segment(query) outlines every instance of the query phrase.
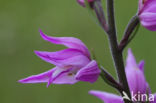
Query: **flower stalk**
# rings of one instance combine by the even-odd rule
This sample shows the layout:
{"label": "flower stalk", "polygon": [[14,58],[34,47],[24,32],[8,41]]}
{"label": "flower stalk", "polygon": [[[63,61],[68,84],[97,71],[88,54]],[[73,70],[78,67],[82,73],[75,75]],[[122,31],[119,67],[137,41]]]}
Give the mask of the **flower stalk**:
{"label": "flower stalk", "polygon": [[[119,47],[120,51],[124,51],[123,50],[127,45],[130,41],[131,39],[132,41],[133,35],[134,37],[137,32],[139,25],[140,21],[139,23],[139,19],[137,15],[133,17],[132,18],[128,24],[125,30],[123,39],[121,41],[119,45]],[[132,38],[130,38],[131,35]]]}
{"label": "flower stalk", "polygon": [[108,29],[106,21],[104,12],[101,4],[101,0],[95,0],[94,4],[93,5],[93,10],[94,10],[100,25],[104,30],[106,33]]}
{"label": "flower stalk", "polygon": [[101,74],[100,75],[105,82],[109,85],[113,87],[121,93],[122,93],[123,89],[121,85],[113,78],[111,74],[108,74],[110,73],[106,71],[103,66],[98,67],[101,69]]}
{"label": "flower stalk", "polygon": [[[108,33],[107,31],[108,35],[109,41],[112,55],[114,62],[118,77],[119,81],[123,87],[124,90],[131,99],[131,96],[127,80],[125,73],[124,63],[123,60],[123,56],[121,51],[119,51],[117,39],[116,34],[115,18],[114,17],[114,0],[107,0],[107,8],[108,24]],[[126,102],[124,103],[129,103],[131,102],[127,100],[123,100]],[[121,95],[123,95],[122,93]]]}

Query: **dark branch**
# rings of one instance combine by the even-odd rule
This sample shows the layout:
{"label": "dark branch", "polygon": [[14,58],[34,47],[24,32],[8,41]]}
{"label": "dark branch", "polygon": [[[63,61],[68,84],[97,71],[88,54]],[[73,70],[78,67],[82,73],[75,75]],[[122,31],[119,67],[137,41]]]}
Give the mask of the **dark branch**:
{"label": "dark branch", "polygon": [[101,65],[100,70],[101,68],[101,74],[100,75],[105,82],[109,85],[113,87],[119,91],[121,94],[123,90],[123,87],[110,75],[112,74],[109,74]]}
{"label": "dark branch", "polygon": [[[127,26],[124,33],[124,36],[121,41],[119,45],[119,47],[120,51],[124,51],[123,50],[127,45],[130,41],[131,40],[132,40],[133,36],[134,37],[137,32],[139,25],[138,27],[139,21],[139,20],[138,16],[134,16],[130,21]],[[132,34],[132,38],[130,39],[129,40],[130,37]],[[134,31],[135,29],[135,33]]]}
{"label": "dark branch", "polygon": [[96,15],[100,25],[105,31],[106,33],[107,31],[107,25],[104,13],[103,8],[101,4],[101,0],[95,0],[94,3],[93,7],[92,7],[95,12]]}

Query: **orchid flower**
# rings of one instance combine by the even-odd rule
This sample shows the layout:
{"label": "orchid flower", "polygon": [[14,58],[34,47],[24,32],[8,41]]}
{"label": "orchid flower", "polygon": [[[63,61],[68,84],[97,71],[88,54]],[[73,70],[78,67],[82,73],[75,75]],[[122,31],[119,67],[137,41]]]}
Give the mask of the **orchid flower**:
{"label": "orchid flower", "polygon": [[47,62],[55,65],[56,66],[52,69],[50,69],[50,70],[40,74],[31,76],[21,80],[18,81],[21,83],[47,83],[47,87],[48,86],[51,84],[73,84],[79,81],[83,81],[93,83],[97,80],[100,73],[100,71],[97,64],[95,60],[91,60],[91,57],[87,47],[85,45],[82,41],[76,38],[70,37],[53,37],[45,35],[42,31],[40,31],[41,37],[45,40],[52,43],[56,44],[60,44],[65,46],[69,48],[59,51],[55,52],[39,51],[35,51],[35,54],[43,60]]}
{"label": "orchid flower", "polygon": [[156,31],[156,0],[139,0],[139,10],[138,14],[142,25],[146,28],[152,31]]}
{"label": "orchid flower", "polygon": [[[144,61],[141,61],[138,65],[136,62],[135,58],[132,53],[131,49],[128,50],[128,55],[126,63],[126,74],[128,81],[128,85],[129,83],[130,90],[133,94],[132,95],[132,101],[139,101],[143,102],[148,98],[143,97],[145,98],[140,97],[144,94],[147,94],[149,97],[151,92],[148,84],[146,81],[144,74]],[[124,103],[123,98],[121,96],[117,96],[117,95],[105,92],[97,91],[92,91],[88,92],[92,95],[93,95],[104,101],[106,103]],[[153,98],[149,98],[147,99],[151,102],[149,103],[156,103],[156,94],[152,96],[154,97]],[[150,101],[149,99],[153,99],[153,100]],[[127,99],[129,99],[128,96]],[[127,96],[126,94],[125,96]],[[155,101],[154,99],[155,98]],[[144,101],[141,101],[142,100]]]}

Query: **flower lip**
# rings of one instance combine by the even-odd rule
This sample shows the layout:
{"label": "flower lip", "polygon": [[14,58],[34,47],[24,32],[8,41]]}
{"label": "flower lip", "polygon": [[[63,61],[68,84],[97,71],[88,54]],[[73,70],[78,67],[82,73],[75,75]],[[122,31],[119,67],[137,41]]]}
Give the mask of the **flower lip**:
{"label": "flower lip", "polygon": [[[59,74],[58,72],[55,76],[55,71],[52,76],[49,80],[48,84],[47,85],[48,88],[50,84],[54,82],[52,81],[54,81],[58,78],[60,78],[58,77],[65,73],[69,73],[67,72],[71,71],[72,68],[69,68],[69,69],[62,71],[61,70]],[[53,76],[54,76],[54,77],[53,78]]]}

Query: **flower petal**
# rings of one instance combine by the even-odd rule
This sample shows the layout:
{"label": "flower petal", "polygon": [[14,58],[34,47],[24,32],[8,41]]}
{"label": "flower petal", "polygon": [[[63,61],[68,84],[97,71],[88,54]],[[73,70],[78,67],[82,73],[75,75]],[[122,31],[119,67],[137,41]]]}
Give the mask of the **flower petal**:
{"label": "flower petal", "polygon": [[65,45],[66,47],[71,48],[77,49],[83,52],[85,56],[86,55],[90,60],[90,54],[88,49],[84,43],[80,40],[76,38],[70,37],[54,37],[45,35],[40,29],[40,33],[43,39],[52,43],[57,44]]}
{"label": "flower petal", "polygon": [[[142,25],[146,28],[152,31],[156,31],[156,17],[155,19],[156,16],[156,11],[155,12],[155,13],[149,12],[144,12],[139,15],[140,20]],[[156,10],[156,7],[155,9]]]}
{"label": "flower petal", "polygon": [[156,5],[156,0],[142,0],[145,2],[142,8],[139,12],[139,17],[142,25],[149,30],[154,31],[156,31],[156,17],[155,19],[156,15],[156,7],[155,3]]}
{"label": "flower petal", "polygon": [[49,82],[49,80],[51,77],[53,73],[57,68],[57,67],[54,68],[48,71],[37,75],[33,75],[26,78],[18,81],[18,82],[23,83],[42,83]]}
{"label": "flower petal", "polygon": [[144,76],[143,72],[136,68],[137,69],[131,69],[127,70],[129,69],[126,70],[126,74],[128,81],[128,82],[131,92],[133,91],[133,93],[136,93],[134,94],[138,93],[138,91],[143,94],[145,94],[147,89],[147,84],[146,86],[147,83]]}
{"label": "flower petal", "polygon": [[132,49],[128,49],[128,54],[126,62],[126,69],[130,69],[137,68],[138,67],[134,56],[131,50]]}
{"label": "flower petal", "polygon": [[122,98],[123,97],[119,96],[109,93],[98,91],[90,91],[89,94],[93,95],[104,101],[106,103],[124,103]]}
{"label": "flower petal", "polygon": [[100,73],[100,69],[99,69],[97,64],[95,60],[92,60],[89,64],[84,67],[80,69],[76,75],[76,79],[82,81],[91,82],[92,83],[96,81],[97,80]]}
{"label": "flower petal", "polygon": [[142,9],[140,12],[140,13],[147,12],[154,12],[152,13],[156,12],[156,7],[155,3],[156,5],[156,0],[146,0]]}
{"label": "flower petal", "polygon": [[35,51],[36,55],[39,56],[39,57],[47,62],[51,63],[60,67],[73,66],[77,66],[75,67],[80,68],[89,63],[89,59],[78,50],[74,49],[66,49],[64,50],[63,50],[55,52],[49,52]]}
{"label": "flower petal", "polygon": [[138,91],[141,93],[146,93],[147,89],[147,83],[144,75],[144,71],[143,73],[140,67],[140,70],[139,67],[136,63],[135,57],[133,55],[131,50],[129,48],[128,53],[126,68],[126,74],[128,81],[128,82],[131,92],[133,91],[133,93],[138,93]]}

